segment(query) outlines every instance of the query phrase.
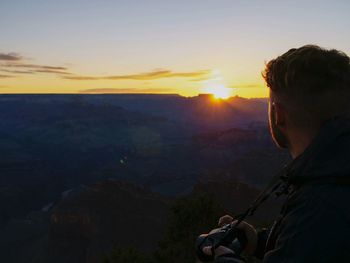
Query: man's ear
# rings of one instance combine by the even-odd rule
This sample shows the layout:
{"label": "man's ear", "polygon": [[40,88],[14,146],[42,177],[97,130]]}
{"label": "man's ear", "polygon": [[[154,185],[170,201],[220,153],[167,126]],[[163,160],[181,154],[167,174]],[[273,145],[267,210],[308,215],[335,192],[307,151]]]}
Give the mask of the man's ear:
{"label": "man's ear", "polygon": [[284,127],[286,123],[286,112],[284,107],[280,103],[276,102],[273,103],[274,110],[273,112],[275,116],[274,115],[275,125],[279,127]]}

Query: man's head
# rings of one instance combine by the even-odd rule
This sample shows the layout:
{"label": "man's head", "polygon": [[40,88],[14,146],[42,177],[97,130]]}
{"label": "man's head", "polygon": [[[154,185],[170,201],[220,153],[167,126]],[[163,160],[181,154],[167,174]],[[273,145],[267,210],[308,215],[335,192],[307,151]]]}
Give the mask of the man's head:
{"label": "man's head", "polygon": [[334,49],[328,50],[312,45],[307,45],[299,48],[290,49],[289,51],[267,63],[263,76],[269,88],[270,97],[269,106],[269,118],[270,130],[273,138],[277,145],[283,148],[288,148],[294,156],[299,155],[318,131],[325,121],[337,115],[350,111],[350,58],[344,53]]}

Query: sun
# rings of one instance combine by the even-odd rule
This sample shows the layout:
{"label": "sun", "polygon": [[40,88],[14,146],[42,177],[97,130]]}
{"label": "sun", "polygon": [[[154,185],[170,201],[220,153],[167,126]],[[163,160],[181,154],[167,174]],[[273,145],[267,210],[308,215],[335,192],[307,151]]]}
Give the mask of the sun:
{"label": "sun", "polygon": [[210,78],[203,83],[203,86],[202,91],[206,93],[213,94],[214,98],[219,99],[227,99],[232,96],[233,96],[233,90],[232,88],[228,88],[224,85],[223,80],[223,79],[219,70],[212,70],[212,72]]}
{"label": "sun", "polygon": [[226,99],[232,96],[232,89],[227,88],[222,86],[220,88],[220,86],[218,87],[213,87],[212,91],[211,92],[214,96],[215,98],[220,99]]}
{"label": "sun", "polygon": [[211,94],[213,94],[214,98],[219,99],[226,99],[232,96],[233,96],[233,90],[222,85],[214,85],[207,88],[206,91],[207,92]]}

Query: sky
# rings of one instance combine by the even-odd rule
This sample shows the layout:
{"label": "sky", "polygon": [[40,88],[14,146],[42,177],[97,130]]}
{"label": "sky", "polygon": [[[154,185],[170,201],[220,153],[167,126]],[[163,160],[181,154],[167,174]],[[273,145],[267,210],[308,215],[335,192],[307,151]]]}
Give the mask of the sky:
{"label": "sky", "polygon": [[185,96],[195,96],[200,93],[222,93],[250,98],[267,96],[268,91],[261,76],[265,63],[292,48],[308,44],[316,44],[326,48],[336,48],[350,55],[350,1],[309,1],[197,0],[60,0],[0,0],[0,93],[175,93]]}

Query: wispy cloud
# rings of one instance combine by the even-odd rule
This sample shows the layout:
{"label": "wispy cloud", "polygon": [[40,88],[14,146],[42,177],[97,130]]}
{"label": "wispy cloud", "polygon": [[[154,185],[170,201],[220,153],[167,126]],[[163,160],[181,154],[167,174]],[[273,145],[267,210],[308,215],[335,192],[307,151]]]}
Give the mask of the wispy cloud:
{"label": "wispy cloud", "polygon": [[0,60],[9,61],[18,61],[22,60],[22,56],[18,55],[20,54],[14,53],[0,53]]}
{"label": "wispy cloud", "polygon": [[67,67],[57,66],[38,65],[34,64],[16,63],[15,63],[9,63],[2,66],[13,68],[11,67],[20,68],[27,68],[34,69],[51,70],[68,70],[68,68]]}
{"label": "wispy cloud", "polygon": [[[68,68],[63,66],[50,65],[32,64],[28,64],[22,56],[17,53],[0,53],[0,60],[5,61],[2,65],[0,63],[1,71],[13,74],[26,74],[47,73],[63,75],[69,75],[73,73],[68,72]],[[17,75],[1,75],[8,77],[14,77]]]}
{"label": "wispy cloud", "polygon": [[38,74],[42,73],[55,74],[59,75],[63,79],[87,81],[106,80],[129,80],[146,81],[167,78],[176,78],[197,79],[197,81],[201,79],[205,80],[209,78],[212,70],[203,70],[184,72],[176,72],[166,69],[158,69],[153,71],[131,74],[98,76],[86,75],[80,75],[72,73],[67,66],[47,65],[27,63],[25,59],[20,55],[16,53],[0,53],[0,60],[5,61],[0,66],[2,72],[11,73],[0,75],[3,78],[15,77],[19,74]]}
{"label": "wispy cloud", "polygon": [[97,88],[95,89],[91,89],[81,90],[78,92],[83,93],[167,93],[172,92],[175,90],[168,88],[170,89],[162,88],[149,88],[145,89],[127,88],[120,88],[122,89],[114,88]]}
{"label": "wispy cloud", "polygon": [[232,89],[238,88],[238,89],[242,88],[246,89],[244,88],[260,88],[261,86],[261,85],[253,83],[251,84],[236,85],[232,85],[227,88],[234,88]]}
{"label": "wispy cloud", "polygon": [[0,74],[0,78],[10,78],[15,76],[8,75],[4,75]]}
{"label": "wispy cloud", "polygon": [[2,72],[4,72],[16,74],[31,74],[35,73],[33,71],[19,70],[15,70],[1,69]]}
{"label": "wispy cloud", "polygon": [[208,81],[210,78],[210,76],[206,76],[204,77],[199,77],[191,79],[190,81],[195,82],[199,82]]}
{"label": "wispy cloud", "polygon": [[211,72],[208,70],[204,70],[189,72],[175,72],[168,70],[156,70],[158,71],[154,71],[143,73],[123,75],[98,76],[64,76],[62,77],[66,79],[77,80],[144,80],[152,80],[164,78],[185,78],[202,77],[207,75]]}
{"label": "wispy cloud", "polygon": [[49,69],[39,69],[37,70],[33,70],[30,72],[37,73],[52,73],[64,75],[70,75],[74,74],[66,71],[55,70]]}
{"label": "wispy cloud", "polygon": [[65,79],[76,80],[95,80],[102,79],[97,77],[83,76],[63,76],[65,77],[61,77]]}

